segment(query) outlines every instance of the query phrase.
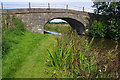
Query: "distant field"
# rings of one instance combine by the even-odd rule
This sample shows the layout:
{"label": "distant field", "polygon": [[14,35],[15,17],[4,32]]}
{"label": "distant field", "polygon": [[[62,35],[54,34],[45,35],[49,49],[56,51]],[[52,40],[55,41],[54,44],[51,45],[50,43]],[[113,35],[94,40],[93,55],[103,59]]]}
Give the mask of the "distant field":
{"label": "distant field", "polygon": [[72,27],[68,24],[55,24],[53,23],[49,24],[49,23],[45,25],[45,30],[56,32],[60,32],[66,28],[70,28],[69,29]]}

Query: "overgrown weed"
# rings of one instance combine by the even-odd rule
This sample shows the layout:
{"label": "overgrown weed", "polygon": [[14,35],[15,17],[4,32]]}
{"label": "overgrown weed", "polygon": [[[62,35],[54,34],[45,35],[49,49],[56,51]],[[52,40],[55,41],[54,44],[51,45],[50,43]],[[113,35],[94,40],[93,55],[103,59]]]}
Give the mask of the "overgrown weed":
{"label": "overgrown weed", "polygon": [[62,34],[62,36],[57,38],[57,44],[54,48],[50,49],[48,49],[48,53],[49,53],[51,59],[50,60],[51,64],[55,69],[51,75],[53,76],[51,77],[63,78],[67,77],[74,78],[116,78],[118,75],[115,74],[116,70],[109,70],[111,66],[111,65],[108,64],[111,63],[114,58],[116,58],[118,53],[117,50],[117,48],[106,53],[101,53],[96,50],[92,47],[92,42],[93,44],[94,36],[90,42],[89,43],[85,37],[83,37],[79,36],[75,30],[74,31],[70,30],[64,30]]}

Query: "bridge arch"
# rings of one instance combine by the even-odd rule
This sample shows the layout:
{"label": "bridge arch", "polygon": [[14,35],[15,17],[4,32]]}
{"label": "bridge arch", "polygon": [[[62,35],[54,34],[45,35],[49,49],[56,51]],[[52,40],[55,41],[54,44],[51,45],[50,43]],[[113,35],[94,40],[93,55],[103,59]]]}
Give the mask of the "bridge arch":
{"label": "bridge arch", "polygon": [[86,12],[77,11],[73,10],[61,9],[42,9],[38,8],[34,9],[34,8],[32,9],[11,9],[7,10],[9,9],[3,10],[4,15],[2,16],[5,17],[6,17],[7,13],[10,13],[10,15],[14,15],[16,17],[21,18],[24,23],[26,24],[25,29],[26,29],[31,32],[39,33],[44,34],[44,27],[47,22],[53,19],[60,19],[64,20],[68,22],[72,28],[77,30],[78,34],[81,34],[85,32],[85,28],[89,28],[89,27],[96,18],[98,18],[96,14],[96,17],[94,14],[90,14]]}
{"label": "bridge arch", "polygon": [[47,23],[55,19],[61,19],[65,21],[71,26],[73,30],[76,30],[78,34],[83,34],[85,32],[85,28],[84,24],[81,24],[83,23],[75,19],[68,17],[55,17],[57,18],[52,18],[45,22],[43,29]]}

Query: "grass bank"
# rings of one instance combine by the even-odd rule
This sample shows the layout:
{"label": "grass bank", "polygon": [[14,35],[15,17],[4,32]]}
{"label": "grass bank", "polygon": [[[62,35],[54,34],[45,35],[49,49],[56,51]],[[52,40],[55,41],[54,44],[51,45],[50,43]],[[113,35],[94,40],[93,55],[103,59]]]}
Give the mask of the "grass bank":
{"label": "grass bank", "polygon": [[20,19],[17,19],[13,17],[12,20],[13,21],[9,21],[10,25],[7,25],[3,23],[3,36],[2,38],[3,42],[2,42],[3,44],[2,49],[3,47],[2,54],[3,52],[2,58],[3,56],[2,63],[2,77],[5,78],[50,78],[51,75],[50,74],[52,70],[52,68],[48,66],[47,61],[49,60],[48,51],[47,53],[47,48],[52,47],[56,42],[56,37],[55,35],[51,35],[35,33],[29,32],[25,30],[24,29],[24,25],[21,21]]}
{"label": "grass bank", "polygon": [[[52,69],[49,68],[46,63],[49,57],[47,52],[47,48],[51,47],[56,41],[55,40],[55,36],[53,35],[46,35],[34,33],[29,32],[25,32],[23,36],[21,36],[15,37],[17,36],[11,37],[11,38],[19,43],[15,44],[12,44],[10,48],[8,53],[4,56],[3,57],[3,77],[6,78],[6,77],[9,78],[33,78],[50,77],[50,72]],[[49,74],[47,74],[48,72]]]}

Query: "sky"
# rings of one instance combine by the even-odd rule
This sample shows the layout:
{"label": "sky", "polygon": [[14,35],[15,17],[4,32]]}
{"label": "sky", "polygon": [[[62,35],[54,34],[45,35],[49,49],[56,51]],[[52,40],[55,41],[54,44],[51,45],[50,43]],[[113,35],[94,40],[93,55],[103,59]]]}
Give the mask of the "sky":
{"label": "sky", "polygon": [[[64,9],[66,5],[69,5],[69,9],[81,11],[83,8],[84,7],[85,7],[85,11],[93,13],[94,11],[92,10],[94,10],[91,6],[93,5],[93,1],[95,0],[0,0],[0,2],[3,2],[5,10],[6,9],[21,8],[28,8],[29,4],[27,3],[31,2],[32,9],[33,8],[47,8],[48,7],[47,4],[50,3],[50,7],[53,8],[60,8]],[[55,19],[51,21],[54,22],[60,22],[58,21],[63,22],[65,21],[59,19]],[[100,0],[103,1],[107,1],[105,0]],[[1,4],[0,7],[1,9]],[[120,0],[117,0],[119,1],[120,1]]]}
{"label": "sky", "polygon": [[[10,8],[8,9],[16,8],[20,8],[18,7],[22,8],[25,7],[29,7],[29,2],[30,2],[32,7],[34,8],[45,7],[45,6],[48,7],[48,5],[46,4],[50,3],[50,6],[51,8],[55,6],[55,7],[60,8],[58,7],[65,8],[66,5],[69,5],[69,9],[73,9],[80,10],[81,9],[82,11],[82,7],[85,7],[85,10],[91,12],[92,12],[91,9],[86,9],[89,8],[93,8],[91,7],[93,4],[92,0],[13,0],[15,1],[11,0],[0,0],[1,3],[2,1],[4,9],[8,8],[6,9]],[[0,6],[1,8],[1,4]]]}
{"label": "sky", "polygon": [[[4,5],[4,7],[3,5],[4,9],[8,9],[21,8],[28,8],[29,5],[28,2],[32,2],[31,3],[32,8],[45,8],[46,7],[47,9],[48,5],[46,4],[50,3],[51,8],[55,8],[53,7],[57,8],[60,8],[65,9],[66,7],[64,6],[69,5],[69,9],[71,9],[80,11],[84,8],[82,7],[85,7],[85,10],[89,12],[93,12],[93,10],[91,6],[93,5],[93,4],[92,0],[0,0],[0,3],[1,1]],[[55,22],[60,22],[58,21],[64,22],[64,21],[56,19],[52,21]],[[0,6],[1,8],[1,4]]]}
{"label": "sky", "polygon": [[15,1],[11,0],[0,0],[0,2],[91,2],[93,0],[13,0]]}

